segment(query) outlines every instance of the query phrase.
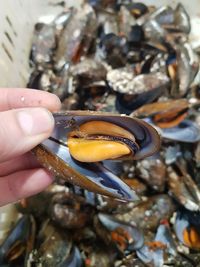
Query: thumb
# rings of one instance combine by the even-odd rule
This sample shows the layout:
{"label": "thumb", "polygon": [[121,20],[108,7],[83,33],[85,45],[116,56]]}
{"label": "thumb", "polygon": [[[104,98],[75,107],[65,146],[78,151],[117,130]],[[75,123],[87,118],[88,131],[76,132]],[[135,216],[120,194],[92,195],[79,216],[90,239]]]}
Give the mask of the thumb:
{"label": "thumb", "polygon": [[52,114],[47,110],[43,108],[27,108],[23,109],[19,109],[0,112],[0,162],[2,162],[23,154],[27,152],[40,143],[45,139],[49,137],[53,129],[54,125],[54,120]]}

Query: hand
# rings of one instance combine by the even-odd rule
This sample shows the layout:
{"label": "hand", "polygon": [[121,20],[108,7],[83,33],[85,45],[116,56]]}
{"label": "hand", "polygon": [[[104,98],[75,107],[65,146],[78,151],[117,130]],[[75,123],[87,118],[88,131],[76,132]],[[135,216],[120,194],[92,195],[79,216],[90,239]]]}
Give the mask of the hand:
{"label": "hand", "polygon": [[38,144],[50,136],[54,126],[54,120],[50,111],[56,111],[60,109],[61,105],[60,100],[55,95],[42,91],[30,89],[18,89],[14,88],[2,89],[1,87],[0,92],[0,206],[37,193],[41,191],[52,182],[52,175],[49,173],[39,165],[33,155],[29,151]]}

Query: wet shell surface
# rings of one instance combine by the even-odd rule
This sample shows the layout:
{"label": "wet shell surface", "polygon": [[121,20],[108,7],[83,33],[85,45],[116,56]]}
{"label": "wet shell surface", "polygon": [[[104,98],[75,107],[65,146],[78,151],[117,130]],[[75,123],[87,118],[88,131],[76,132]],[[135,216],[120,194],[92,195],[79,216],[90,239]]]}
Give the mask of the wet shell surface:
{"label": "wet shell surface", "polygon": [[[54,114],[55,122],[55,128],[52,136],[41,145],[34,149],[35,155],[42,164],[56,175],[60,177],[89,190],[119,198],[132,199],[137,199],[136,194],[120,179],[107,169],[100,163],[91,163],[94,156],[97,161],[103,161],[102,155],[106,154],[106,159],[117,157],[121,159],[122,156],[132,159],[140,159],[149,156],[158,151],[160,144],[160,139],[155,129],[141,120],[131,118],[127,116],[114,115],[109,113],[103,113],[83,111],[71,111],[69,112]],[[73,158],[74,154],[78,160],[81,153],[82,161],[86,158],[86,162],[81,162]],[[69,148],[67,145],[69,139]]]}

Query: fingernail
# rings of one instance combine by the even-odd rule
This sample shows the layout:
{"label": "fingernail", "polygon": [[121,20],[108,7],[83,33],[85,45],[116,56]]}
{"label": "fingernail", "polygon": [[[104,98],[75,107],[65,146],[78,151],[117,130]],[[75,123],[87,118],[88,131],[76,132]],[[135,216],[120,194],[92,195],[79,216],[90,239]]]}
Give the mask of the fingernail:
{"label": "fingernail", "polygon": [[22,110],[17,113],[17,117],[20,127],[26,136],[27,135],[39,135],[45,133],[46,133],[52,130],[54,126],[54,120],[52,114],[47,110],[43,108],[32,108],[30,109],[26,109]]}

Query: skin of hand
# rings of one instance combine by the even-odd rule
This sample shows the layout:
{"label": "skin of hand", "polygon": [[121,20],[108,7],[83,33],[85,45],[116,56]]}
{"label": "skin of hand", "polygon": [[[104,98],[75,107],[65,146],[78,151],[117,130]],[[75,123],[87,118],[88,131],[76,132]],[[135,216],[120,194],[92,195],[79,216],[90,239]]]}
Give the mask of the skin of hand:
{"label": "skin of hand", "polygon": [[54,127],[54,120],[51,112],[59,111],[61,107],[61,103],[57,96],[46,92],[32,89],[8,88],[0,88],[0,206],[19,200],[19,199],[33,195],[43,190],[53,181],[53,177],[49,172],[42,168],[31,153],[30,150],[37,145],[50,136]]}

